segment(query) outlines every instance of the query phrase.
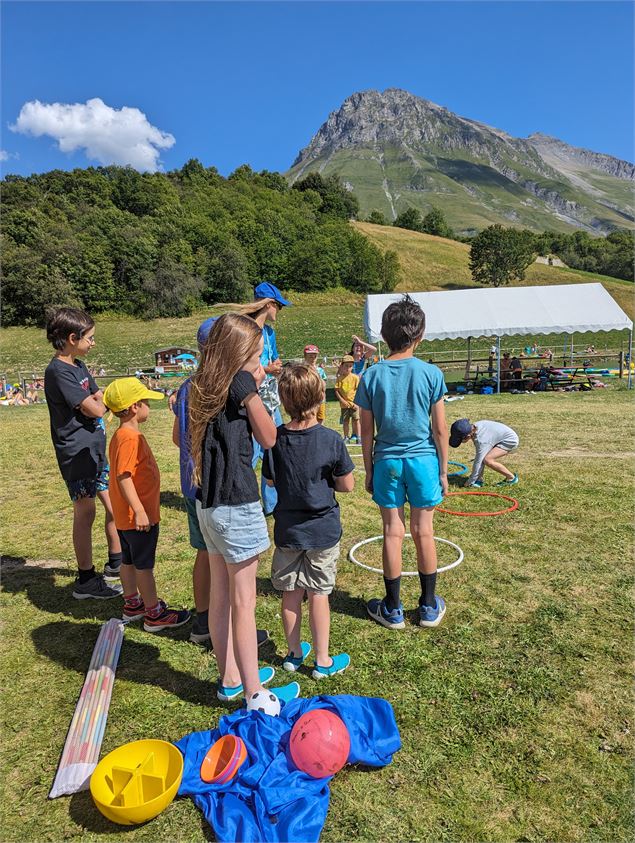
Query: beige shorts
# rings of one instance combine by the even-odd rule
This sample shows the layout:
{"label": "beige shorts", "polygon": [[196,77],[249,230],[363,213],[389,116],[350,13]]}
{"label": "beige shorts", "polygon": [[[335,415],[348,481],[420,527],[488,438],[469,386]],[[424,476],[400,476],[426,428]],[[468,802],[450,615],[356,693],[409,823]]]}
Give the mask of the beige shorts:
{"label": "beige shorts", "polygon": [[343,424],[346,420],[359,421],[360,418],[359,413],[359,409],[356,405],[352,408],[341,408],[340,423]]}
{"label": "beige shorts", "polygon": [[279,591],[291,591],[297,588],[302,588],[312,592],[323,594],[330,594],[335,586],[337,563],[340,551],[339,541],[335,546],[329,548],[302,550],[276,547],[273,556],[271,577],[274,588]]}

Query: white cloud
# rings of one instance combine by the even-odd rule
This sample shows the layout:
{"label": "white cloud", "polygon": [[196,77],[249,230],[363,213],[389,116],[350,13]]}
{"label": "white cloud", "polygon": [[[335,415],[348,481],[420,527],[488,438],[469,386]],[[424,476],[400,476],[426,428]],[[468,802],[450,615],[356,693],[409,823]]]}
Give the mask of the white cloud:
{"label": "white cloud", "polygon": [[174,146],[175,138],[150,124],[144,113],[138,109],[124,106],[120,109],[111,108],[99,98],[92,98],[84,104],[42,103],[36,100],[24,103],[15,123],[9,127],[12,131],[36,137],[47,135],[57,140],[61,152],[71,152],[83,148],[87,157],[104,165],[112,164],[129,165],[141,171],[155,171],[160,168],[159,156],[161,150]]}
{"label": "white cloud", "polygon": [[5,161],[9,160],[10,156],[10,155],[6,150],[2,149],[0,149],[0,161]]}

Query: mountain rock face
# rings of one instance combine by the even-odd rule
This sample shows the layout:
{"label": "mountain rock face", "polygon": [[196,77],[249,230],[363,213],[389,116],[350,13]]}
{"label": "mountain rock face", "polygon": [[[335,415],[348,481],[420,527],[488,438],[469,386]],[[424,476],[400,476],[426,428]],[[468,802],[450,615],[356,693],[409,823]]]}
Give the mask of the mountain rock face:
{"label": "mountain rock face", "polygon": [[335,174],[357,194],[363,215],[378,209],[390,220],[411,205],[426,213],[433,205],[440,208],[457,232],[472,233],[494,223],[536,229],[570,230],[576,227],[603,234],[620,227],[632,227],[635,221],[633,195],[634,165],[611,156],[573,147],[559,140],[537,133],[525,139],[515,138],[501,130],[458,115],[441,106],[398,89],[388,89],[382,93],[374,90],[353,93],[322,125],[307,147],[300,152],[288,173],[291,183],[315,170],[325,175]]}

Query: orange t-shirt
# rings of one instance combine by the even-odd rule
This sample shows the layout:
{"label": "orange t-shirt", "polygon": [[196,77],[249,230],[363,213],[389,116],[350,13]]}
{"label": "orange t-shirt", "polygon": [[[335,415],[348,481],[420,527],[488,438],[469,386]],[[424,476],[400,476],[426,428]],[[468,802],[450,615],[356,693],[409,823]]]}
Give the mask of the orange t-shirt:
{"label": "orange t-shirt", "polygon": [[109,448],[110,472],[110,480],[109,489],[116,527],[120,530],[135,529],[134,513],[122,494],[117,477],[125,473],[130,473],[135,489],[152,526],[160,521],[160,472],[153,454],[144,436],[139,432],[129,428],[119,428],[112,437]]}

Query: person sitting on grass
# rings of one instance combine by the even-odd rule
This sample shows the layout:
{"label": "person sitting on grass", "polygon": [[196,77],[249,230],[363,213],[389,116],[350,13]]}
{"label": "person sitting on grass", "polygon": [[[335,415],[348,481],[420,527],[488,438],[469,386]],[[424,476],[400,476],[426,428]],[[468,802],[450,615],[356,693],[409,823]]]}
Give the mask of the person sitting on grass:
{"label": "person sitting on grass", "polygon": [[516,485],[519,479],[518,475],[510,471],[499,461],[518,447],[519,437],[513,429],[501,423],[488,420],[482,420],[472,424],[468,418],[455,421],[452,425],[449,446],[456,448],[470,440],[474,442],[476,453],[471,473],[466,481],[465,486],[479,488],[483,486],[483,474],[485,466],[503,475],[504,479],[496,485],[501,486]]}
{"label": "person sitting on grass", "polygon": [[435,627],[442,621],[446,608],[444,600],[435,594],[437,559],[433,528],[434,510],[448,490],[447,465],[447,430],[443,398],[447,390],[441,370],[414,357],[414,351],[423,338],[425,327],[425,313],[408,295],[387,307],[383,314],[381,333],[390,350],[389,357],[364,372],[354,401],[361,409],[362,447],[366,476],[365,486],[380,509],[383,525],[383,561],[385,598],[369,600],[366,607],[369,616],[388,629],[402,629],[405,625],[400,593],[402,565],[402,547],[405,534],[404,508],[406,500],[410,502],[410,532],[415,544],[421,589],[418,620],[421,627]]}
{"label": "person sitting on grass", "polygon": [[95,498],[99,498],[105,510],[105,529],[108,546],[108,561],[104,567],[104,575],[118,577],[121,560],[121,547],[114,520],[109,495],[109,468],[106,456],[106,435],[102,418],[107,411],[102,399],[103,395],[82,359],[92,350],[95,344],[95,323],[88,313],[80,309],[61,307],[50,313],[46,326],[47,338],[55,350],[55,355],[46,368],[44,380],[45,395],[50,417],[51,435],[59,467],[73,505],[73,545],[78,567],[78,574],[73,590],[74,599],[110,599],[121,596],[121,584],[107,585],[102,575],[95,573],[92,551],[92,526],[96,515]]}
{"label": "person sitting on grass", "polygon": [[322,381],[324,394],[323,399],[318,409],[316,418],[319,424],[323,424],[326,417],[326,407],[325,394],[327,377],[325,371],[321,366],[317,365],[317,357],[319,353],[319,349],[316,345],[310,344],[304,348],[304,362],[316,370]]}
{"label": "person sitting on grass", "polygon": [[283,406],[292,421],[277,428],[277,443],[266,453],[263,462],[263,477],[277,489],[278,500],[274,513],[274,535],[275,547],[272,566],[272,582],[275,589],[282,592],[282,620],[289,651],[282,664],[286,671],[297,671],[311,651],[310,643],[301,641],[302,602],[308,593],[309,619],[315,652],[313,677],[320,680],[341,673],[351,664],[347,653],[329,656],[330,611],[328,598],[334,587],[342,533],[339,508],[334,492],[351,492],[354,486],[354,465],[340,436],[317,422],[317,414],[323,395],[323,383],[311,364],[291,364],[284,367],[279,382],[279,392]]}
{"label": "person sitting on grass", "polygon": [[165,629],[179,627],[190,621],[190,611],[169,608],[157,595],[154,571],[160,516],[160,473],[154,456],[145,438],[139,431],[139,425],[145,423],[149,416],[149,401],[162,399],[164,394],[151,391],[135,377],[115,379],[104,391],[104,403],[119,419],[119,427],[111,439],[109,452],[114,481],[111,486],[111,497],[114,516],[122,547],[122,561],[120,573],[124,596],[123,621],[128,623],[143,619],[145,631],[154,633]]}
{"label": "person sitting on grass", "polygon": [[[359,383],[359,377],[352,372],[354,361],[353,355],[345,355],[342,359],[335,385],[335,394],[340,404],[341,410],[340,422],[343,426],[343,437],[345,441],[354,441],[361,444],[361,434],[359,410],[354,401],[355,396]],[[349,437],[351,420],[353,427],[353,435]]]}

